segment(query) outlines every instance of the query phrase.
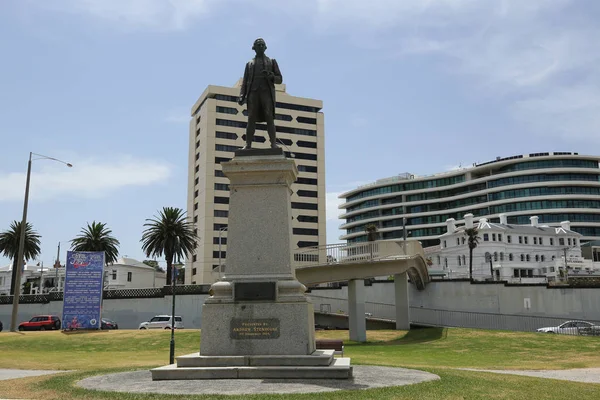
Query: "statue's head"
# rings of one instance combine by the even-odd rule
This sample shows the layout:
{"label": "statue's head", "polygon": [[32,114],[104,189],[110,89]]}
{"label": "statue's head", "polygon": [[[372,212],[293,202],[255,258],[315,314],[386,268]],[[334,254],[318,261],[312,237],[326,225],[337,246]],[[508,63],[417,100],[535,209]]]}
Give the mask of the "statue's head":
{"label": "statue's head", "polygon": [[263,38],[259,38],[254,41],[252,48],[256,53],[257,55],[261,55],[264,54],[264,53],[267,48],[266,43]]}

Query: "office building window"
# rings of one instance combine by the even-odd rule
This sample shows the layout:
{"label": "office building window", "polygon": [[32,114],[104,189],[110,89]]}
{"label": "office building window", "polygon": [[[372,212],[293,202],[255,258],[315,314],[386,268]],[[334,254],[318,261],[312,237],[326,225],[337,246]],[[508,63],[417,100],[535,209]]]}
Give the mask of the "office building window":
{"label": "office building window", "polygon": [[196,275],[197,273],[197,268],[193,268],[192,271],[192,275]]}
{"label": "office building window", "polygon": [[238,135],[234,133],[228,132],[226,132],[216,131],[216,137],[219,138],[225,139],[236,140],[238,137]]}
{"label": "office building window", "polygon": [[311,178],[296,178],[298,179],[294,182],[300,184],[313,185],[317,185],[318,183],[317,179]]}
{"label": "office building window", "polygon": [[301,141],[300,140],[296,142],[296,143],[298,147],[311,148],[316,149],[317,147],[317,142]]}
{"label": "office building window", "polygon": [[296,218],[299,222],[318,223],[318,216],[310,216],[304,215],[300,215]]}
{"label": "office building window", "polygon": [[112,270],[112,280],[116,280],[117,278],[117,270]]}
{"label": "office building window", "polygon": [[307,235],[318,236],[318,229],[300,228],[293,228],[293,234],[302,235]]}
{"label": "office building window", "polygon": [[485,233],[484,235],[483,233],[483,240],[485,241],[489,241],[489,234]]}
{"label": "office building window", "polygon": [[528,238],[526,235],[524,238],[524,244],[528,244]]}
{"label": "office building window", "polygon": [[297,193],[298,196],[303,197],[311,197],[316,198],[318,197],[318,193],[317,191],[303,190],[298,190]]}
{"label": "office building window", "polygon": [[226,197],[215,196],[214,199],[214,203],[219,204],[229,204],[229,199],[230,198]]}
{"label": "office building window", "polygon": [[127,282],[132,282],[132,272],[128,272],[127,275]]}
{"label": "office building window", "polygon": [[312,118],[300,116],[299,115],[296,119],[298,122],[303,123],[316,125],[317,124],[317,120],[316,118]]}
{"label": "office building window", "polygon": [[536,245],[537,245],[537,237],[534,237],[533,240],[534,241],[533,244]]}
{"label": "office building window", "polygon": [[228,184],[216,183],[214,185],[214,189],[217,190],[229,191],[229,186]]}
{"label": "office building window", "polygon": [[302,165],[298,165],[297,167],[299,172],[309,172],[316,173],[318,172],[318,168],[315,166]]}
{"label": "office building window", "polygon": [[[196,262],[197,260],[197,255],[195,254],[193,254],[192,259],[193,262]],[[196,272],[193,272],[194,276],[196,273]],[[195,269],[193,270],[195,271]]]}
{"label": "office building window", "polygon": [[292,209],[301,209],[314,210],[318,210],[318,204],[306,203],[292,202],[291,205]]}
{"label": "office building window", "polygon": [[511,243],[512,241],[512,237],[509,235],[507,235],[507,243]]}
{"label": "office building window", "polygon": [[214,210],[214,216],[217,217],[228,217],[228,211],[226,210]]}

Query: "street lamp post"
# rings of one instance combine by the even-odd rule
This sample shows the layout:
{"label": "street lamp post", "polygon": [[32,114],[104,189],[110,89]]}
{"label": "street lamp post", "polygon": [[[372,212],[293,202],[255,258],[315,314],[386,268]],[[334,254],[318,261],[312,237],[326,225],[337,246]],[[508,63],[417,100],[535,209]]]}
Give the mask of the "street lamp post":
{"label": "street lamp post", "polygon": [[[24,247],[28,205],[29,191],[32,160],[45,159],[56,161],[64,164],[72,168],[72,164],[50,157],[30,152],[26,180],[26,184],[24,201],[23,214],[21,225],[18,254],[17,257],[17,273],[15,277],[15,281],[13,295],[13,303],[11,319],[11,326],[10,330],[13,332],[17,332],[17,320],[20,291],[21,272],[24,267]],[[32,156],[36,156],[39,158],[32,159]]]}
{"label": "street lamp post", "polygon": [[222,278],[222,260],[221,251],[222,237],[222,233],[225,231],[227,231],[228,227],[224,227],[224,228],[219,229],[219,238],[218,242],[219,248],[218,246],[219,258],[219,280],[223,279]]}

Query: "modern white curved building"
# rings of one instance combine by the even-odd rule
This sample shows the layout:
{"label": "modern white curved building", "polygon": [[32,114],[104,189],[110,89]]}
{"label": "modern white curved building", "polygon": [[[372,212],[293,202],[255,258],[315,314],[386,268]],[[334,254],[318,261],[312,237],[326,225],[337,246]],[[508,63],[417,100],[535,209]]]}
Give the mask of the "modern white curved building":
{"label": "modern white curved building", "polygon": [[404,174],[380,180],[357,188],[341,195],[346,202],[339,207],[345,212],[339,217],[347,221],[339,227],[347,232],[339,238],[350,243],[367,241],[365,229],[366,224],[376,224],[380,239],[397,239],[403,237],[403,219],[409,237],[418,238],[425,247],[439,244],[439,236],[446,232],[446,219],[453,218],[458,222],[463,222],[463,215],[470,213],[479,218],[484,217],[491,221],[499,221],[499,214],[506,214],[508,224],[528,224],[530,215],[538,215],[540,224],[559,225],[563,221],[570,221],[572,230],[581,234],[581,242],[600,239],[600,157],[568,152],[536,153],[502,158],[454,171],[427,176]]}

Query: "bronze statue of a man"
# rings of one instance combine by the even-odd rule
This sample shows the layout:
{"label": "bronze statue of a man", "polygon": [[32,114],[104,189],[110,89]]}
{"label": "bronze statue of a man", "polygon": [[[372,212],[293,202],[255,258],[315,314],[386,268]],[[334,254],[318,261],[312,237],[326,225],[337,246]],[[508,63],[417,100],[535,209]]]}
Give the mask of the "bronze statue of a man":
{"label": "bronze statue of a man", "polygon": [[256,52],[256,56],[246,64],[238,101],[241,106],[247,101],[248,120],[246,134],[246,145],[244,149],[251,149],[254,135],[256,122],[266,122],[271,148],[279,148],[276,144],[276,133],[274,121],[275,111],[275,84],[282,84],[282,76],[277,63],[275,59],[268,58],[264,53],[267,48],[265,41],[261,38],[257,38],[254,42],[252,49]]}

